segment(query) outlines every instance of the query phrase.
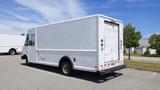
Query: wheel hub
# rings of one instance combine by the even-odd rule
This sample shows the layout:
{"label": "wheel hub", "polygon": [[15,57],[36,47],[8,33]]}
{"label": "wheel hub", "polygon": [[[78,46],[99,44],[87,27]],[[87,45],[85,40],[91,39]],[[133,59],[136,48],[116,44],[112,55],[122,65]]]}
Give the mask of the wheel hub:
{"label": "wheel hub", "polygon": [[68,65],[64,65],[63,68],[63,72],[66,74],[70,73],[69,72],[69,66]]}

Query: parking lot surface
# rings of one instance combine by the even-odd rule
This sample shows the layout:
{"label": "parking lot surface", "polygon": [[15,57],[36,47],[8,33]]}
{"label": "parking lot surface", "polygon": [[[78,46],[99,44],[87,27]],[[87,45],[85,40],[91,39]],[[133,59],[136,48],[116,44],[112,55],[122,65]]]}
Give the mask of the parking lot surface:
{"label": "parking lot surface", "polygon": [[26,66],[24,61],[20,59],[20,55],[11,56],[5,55],[0,55],[0,90],[160,90],[160,73],[146,71],[142,71],[128,68],[120,70],[114,73],[109,74],[102,76],[98,76],[94,73],[75,71],[74,75],[70,77],[61,75],[58,70],[58,68],[48,66],[33,64],[29,66]]}

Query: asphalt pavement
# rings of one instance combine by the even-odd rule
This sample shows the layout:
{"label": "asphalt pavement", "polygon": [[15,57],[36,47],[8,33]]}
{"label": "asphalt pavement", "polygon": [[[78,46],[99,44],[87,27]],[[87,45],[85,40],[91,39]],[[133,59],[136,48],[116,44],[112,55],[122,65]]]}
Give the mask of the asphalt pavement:
{"label": "asphalt pavement", "polygon": [[59,69],[54,67],[41,65],[35,64],[29,65],[31,66],[26,66],[24,61],[20,59],[20,55],[11,56],[7,55],[0,55],[0,90],[160,90],[160,73],[146,71],[142,71],[133,69],[127,68],[117,71],[113,73],[102,76],[99,76],[94,73],[85,72],[79,71],[75,71],[74,75],[69,77],[67,76],[62,75],[59,73]]}

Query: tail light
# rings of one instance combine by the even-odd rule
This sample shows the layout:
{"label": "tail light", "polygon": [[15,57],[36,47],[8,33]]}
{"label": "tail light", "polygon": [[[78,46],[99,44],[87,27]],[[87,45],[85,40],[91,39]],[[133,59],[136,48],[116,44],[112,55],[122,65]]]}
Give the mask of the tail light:
{"label": "tail light", "polygon": [[105,40],[101,39],[101,51],[103,51],[104,47],[104,41]]}
{"label": "tail light", "polygon": [[122,39],[121,41],[121,50],[122,48]]}

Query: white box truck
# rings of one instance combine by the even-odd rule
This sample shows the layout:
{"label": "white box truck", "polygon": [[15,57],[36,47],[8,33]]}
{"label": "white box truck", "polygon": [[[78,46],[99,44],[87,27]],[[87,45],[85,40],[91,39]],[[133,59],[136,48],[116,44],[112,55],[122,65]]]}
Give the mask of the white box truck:
{"label": "white box truck", "polygon": [[4,34],[0,34],[0,53],[7,53],[11,55],[14,55],[18,53],[22,52],[22,48],[24,44],[25,40],[25,36],[20,35],[16,35]]}
{"label": "white box truck", "polygon": [[121,21],[113,18],[102,15],[94,15],[85,17],[82,18],[74,19],[56,23],[39,26],[35,27],[29,28],[25,44],[21,58],[26,60],[26,64],[33,63],[42,64],[60,67],[62,74],[66,75],[70,75],[74,69],[77,70],[87,71],[92,72],[111,72],[119,69],[122,68],[123,64],[123,25]]}

